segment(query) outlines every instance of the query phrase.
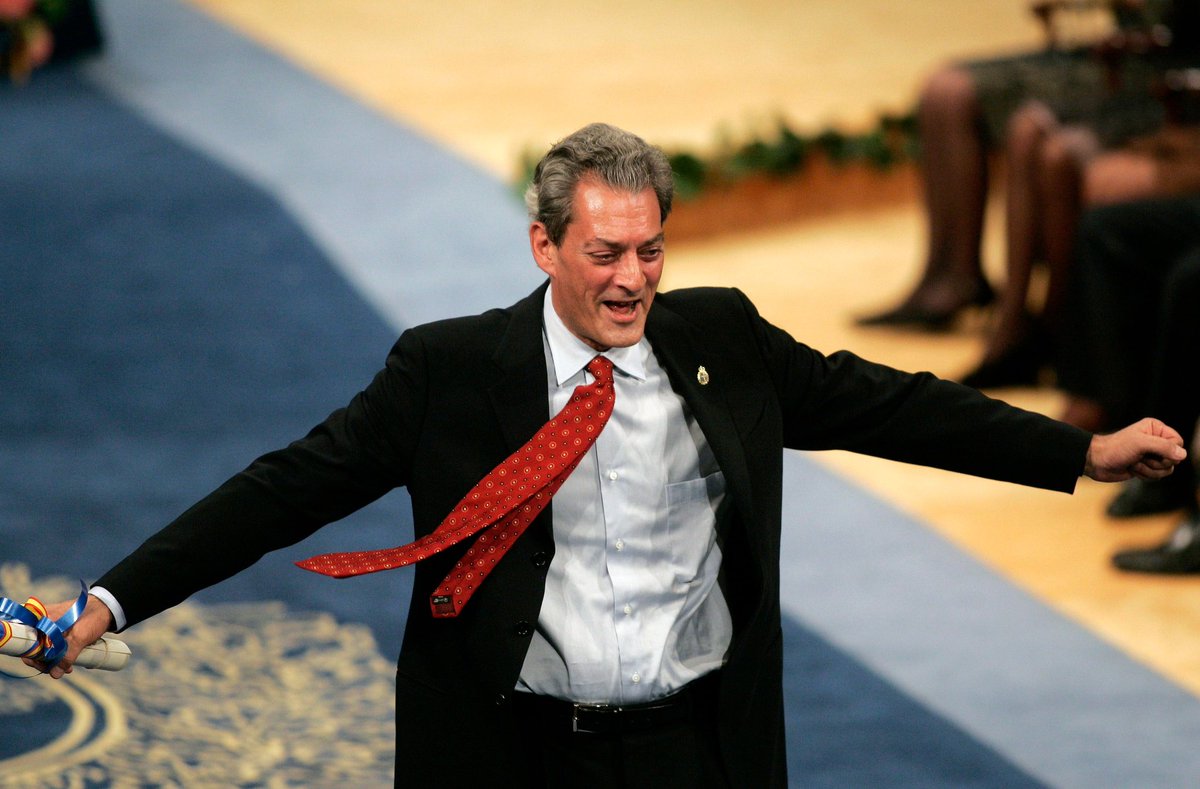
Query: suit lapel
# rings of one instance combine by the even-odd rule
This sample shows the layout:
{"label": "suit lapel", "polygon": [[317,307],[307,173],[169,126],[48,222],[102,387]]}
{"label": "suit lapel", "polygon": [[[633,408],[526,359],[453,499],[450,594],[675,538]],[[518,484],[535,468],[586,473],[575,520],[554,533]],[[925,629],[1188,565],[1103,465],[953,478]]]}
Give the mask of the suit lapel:
{"label": "suit lapel", "polygon": [[656,357],[667,373],[674,390],[683,397],[702,430],[724,475],[736,505],[744,518],[750,520],[751,487],[743,449],[725,394],[722,359],[711,353],[706,353],[707,345],[701,332],[673,311],[656,303],[649,312],[646,333]]}
{"label": "suit lapel", "polygon": [[546,284],[512,307],[512,318],[507,329],[500,339],[492,359],[498,371],[489,391],[496,417],[510,453],[521,447],[549,418],[547,374],[542,336],[542,319],[541,314]]}

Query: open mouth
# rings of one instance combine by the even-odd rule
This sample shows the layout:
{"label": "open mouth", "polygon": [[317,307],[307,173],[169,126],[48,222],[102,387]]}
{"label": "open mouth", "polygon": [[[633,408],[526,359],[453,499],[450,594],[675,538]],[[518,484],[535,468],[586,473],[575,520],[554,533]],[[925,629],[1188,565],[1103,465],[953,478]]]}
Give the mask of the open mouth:
{"label": "open mouth", "polygon": [[632,319],[636,314],[638,305],[640,304],[640,300],[635,299],[633,300],[611,300],[603,302],[604,306],[618,319]]}

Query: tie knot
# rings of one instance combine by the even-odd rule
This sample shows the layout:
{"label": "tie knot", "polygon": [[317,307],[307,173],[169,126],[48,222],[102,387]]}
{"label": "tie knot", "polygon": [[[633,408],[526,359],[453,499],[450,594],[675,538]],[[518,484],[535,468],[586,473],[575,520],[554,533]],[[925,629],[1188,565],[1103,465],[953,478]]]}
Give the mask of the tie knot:
{"label": "tie knot", "polygon": [[589,362],[586,368],[598,382],[605,383],[611,382],[613,366],[611,361],[606,357],[598,355]]}

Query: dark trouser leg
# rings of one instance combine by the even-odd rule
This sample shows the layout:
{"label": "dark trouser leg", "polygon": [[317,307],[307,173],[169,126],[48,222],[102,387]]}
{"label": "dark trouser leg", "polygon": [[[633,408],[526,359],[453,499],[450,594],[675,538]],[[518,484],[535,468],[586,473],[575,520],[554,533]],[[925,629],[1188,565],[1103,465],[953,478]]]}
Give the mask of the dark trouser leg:
{"label": "dark trouser leg", "polygon": [[1149,397],[1148,414],[1162,419],[1182,433],[1186,441],[1192,441],[1200,416],[1200,311],[1200,239],[1195,250],[1180,260],[1168,274],[1163,291],[1163,317]]}
{"label": "dark trouser leg", "polygon": [[618,734],[597,734],[557,732],[543,739],[539,745],[547,789],[707,789],[729,789],[719,762],[717,743],[713,721],[690,721],[648,731]]}
{"label": "dark trouser leg", "polygon": [[[1161,332],[1154,356],[1153,382],[1150,388],[1149,412],[1181,432],[1185,440],[1190,442],[1195,433],[1200,412],[1200,392],[1196,389],[1200,380],[1200,242],[1193,251],[1180,259],[1167,275],[1163,291]],[[1158,485],[1181,491],[1181,499],[1190,504],[1187,514],[1162,544],[1150,548],[1122,551],[1113,557],[1114,564],[1122,570],[1159,574],[1192,574],[1200,571],[1200,509],[1197,505],[1197,478],[1195,462],[1193,458]]]}
{"label": "dark trouser leg", "polygon": [[1200,241],[1200,197],[1195,199],[1142,201],[1092,209],[1082,217],[1076,249],[1077,259],[1068,297],[1057,365],[1059,386],[1068,393],[1099,402],[1117,424],[1141,417],[1146,407],[1155,339],[1162,330],[1162,297],[1165,278],[1179,257]]}
{"label": "dark trouser leg", "polygon": [[624,712],[579,717],[580,725],[573,726],[569,703],[517,693],[514,697],[513,711],[516,723],[522,732],[522,765],[528,768],[528,786],[554,789],[730,789],[721,761],[717,731],[716,688],[715,675],[688,685],[685,707],[674,707],[665,720],[660,714],[644,717],[635,710],[630,720]]}
{"label": "dark trouser leg", "polygon": [[[1180,259],[1167,275],[1163,289],[1162,320],[1150,381],[1147,414],[1159,418],[1180,432],[1194,454],[1196,448],[1193,443],[1200,418],[1200,297],[1200,240],[1194,251]],[[1196,461],[1194,457],[1175,471],[1168,484],[1177,489],[1185,489],[1195,496],[1197,483]]]}

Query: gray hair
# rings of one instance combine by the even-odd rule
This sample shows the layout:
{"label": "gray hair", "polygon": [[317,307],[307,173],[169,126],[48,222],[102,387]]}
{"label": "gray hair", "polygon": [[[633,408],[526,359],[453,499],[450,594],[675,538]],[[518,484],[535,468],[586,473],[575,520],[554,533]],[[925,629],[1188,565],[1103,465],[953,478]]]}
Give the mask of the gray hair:
{"label": "gray hair", "polygon": [[649,187],[655,191],[660,210],[660,220],[665,221],[670,212],[673,196],[673,180],[670,165],[664,153],[635,135],[610,125],[595,122],[577,131],[555,144],[536,166],[532,181],[525,192],[525,204],[531,220],[543,224],[551,241],[556,245],[560,244],[572,219],[572,203],[576,187],[584,178],[593,177],[612,188],[638,193]]}

